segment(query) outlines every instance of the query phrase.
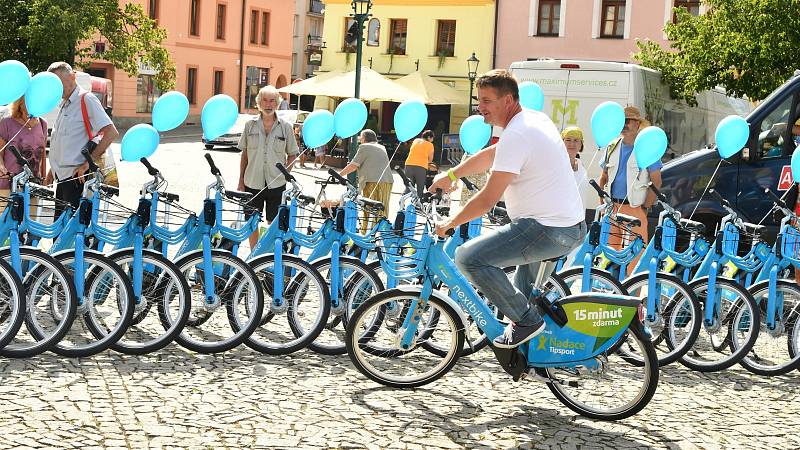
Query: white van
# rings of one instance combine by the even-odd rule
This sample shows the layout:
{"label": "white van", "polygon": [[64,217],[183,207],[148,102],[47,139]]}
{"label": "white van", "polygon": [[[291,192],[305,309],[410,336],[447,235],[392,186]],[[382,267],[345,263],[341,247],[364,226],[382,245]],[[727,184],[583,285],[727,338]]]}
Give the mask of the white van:
{"label": "white van", "polygon": [[576,60],[547,60],[512,62],[510,70],[520,82],[531,81],[538,83],[542,88],[545,96],[544,113],[548,114],[560,130],[570,126],[578,126],[583,130],[585,147],[581,159],[590,178],[598,178],[600,171],[598,164],[603,155],[595,146],[591,129],[591,116],[596,106],[605,101],[614,101],[623,106],[632,105],[637,106],[651,123],[664,129],[669,139],[669,147],[663,161],[671,159],[712,144],[716,127],[720,120],[730,114],[746,116],[753,108],[747,99],[728,97],[722,88],[703,92],[697,95],[698,105],[694,107],[670,98],[668,87],[661,82],[659,72],[639,65],[615,62]]}

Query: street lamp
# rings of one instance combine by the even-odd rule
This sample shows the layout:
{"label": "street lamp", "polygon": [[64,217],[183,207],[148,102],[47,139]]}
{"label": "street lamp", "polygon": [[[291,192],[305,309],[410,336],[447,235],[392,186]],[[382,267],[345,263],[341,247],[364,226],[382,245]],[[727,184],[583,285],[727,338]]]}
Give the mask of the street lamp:
{"label": "street lamp", "polygon": [[477,76],[477,71],[478,65],[480,61],[473,52],[471,56],[467,61],[468,65],[468,77],[470,81],[469,100],[469,106],[468,115],[472,115],[472,109],[473,92],[474,82]]}
{"label": "street lamp", "polygon": [[[352,0],[351,4],[353,11],[352,17],[354,18],[356,29],[355,39],[356,41],[356,58],[354,98],[358,99],[360,95],[361,69],[362,61],[362,54],[363,28],[365,21],[369,18],[372,5],[372,0]],[[351,138],[351,142],[348,153],[348,161],[352,161],[357,149],[356,145],[358,140]],[[349,177],[352,182],[356,182],[356,175],[354,171]]]}

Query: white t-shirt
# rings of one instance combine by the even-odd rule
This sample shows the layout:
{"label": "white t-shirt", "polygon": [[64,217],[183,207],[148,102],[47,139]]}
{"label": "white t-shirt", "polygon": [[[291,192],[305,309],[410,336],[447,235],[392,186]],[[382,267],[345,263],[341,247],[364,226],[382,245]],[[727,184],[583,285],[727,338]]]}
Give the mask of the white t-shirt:
{"label": "white t-shirt", "polygon": [[524,109],[523,111],[515,115],[504,130],[497,145],[492,171],[499,171],[517,174],[504,193],[507,210],[511,219],[532,218],[546,226],[561,227],[572,226],[584,220],[584,209],[567,152],[560,134],[548,116],[538,111]]}

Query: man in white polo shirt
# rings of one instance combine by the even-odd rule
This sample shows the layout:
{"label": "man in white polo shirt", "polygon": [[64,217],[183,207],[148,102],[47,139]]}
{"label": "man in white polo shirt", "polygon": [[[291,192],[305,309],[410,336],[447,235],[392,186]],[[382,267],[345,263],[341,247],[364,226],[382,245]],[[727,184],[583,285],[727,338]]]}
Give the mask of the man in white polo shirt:
{"label": "man in white polo shirt", "polygon": [[[548,116],[540,112],[521,108],[517,80],[506,70],[493,70],[476,79],[478,91],[478,108],[486,123],[505,128],[498,143],[483,150],[434,180],[431,191],[440,188],[452,190],[458,178],[492,170],[485,186],[465,204],[462,210],[448,221],[437,226],[436,232],[442,237],[449,228],[454,228],[486,213],[504,196],[511,223],[467,242],[456,251],[455,261],[460,270],[511,321],[504,334],[494,339],[493,346],[512,349],[544,331],[545,324],[537,308],[529,303],[528,298],[540,262],[567,254],[580,243],[586,232],[582,199],[574,181],[570,161],[559,132]],[[503,267],[518,266],[513,285],[508,279]]]}
{"label": "man in white polo shirt", "polygon": [[[55,62],[47,70],[57,75],[63,84],[63,99],[52,131],[49,158],[51,169],[44,183],[51,184],[54,176],[58,183],[55,197],[69,203],[76,209],[83,190],[84,176],[89,166],[81,152],[89,140],[89,132],[93,137],[102,135],[92,153],[95,160],[103,156],[111,143],[118,137],[119,133],[97,98],[77,84],[75,73],[67,62]],[[55,213],[57,218],[62,210],[57,204]],[[82,104],[85,104],[86,122],[84,116]]]}

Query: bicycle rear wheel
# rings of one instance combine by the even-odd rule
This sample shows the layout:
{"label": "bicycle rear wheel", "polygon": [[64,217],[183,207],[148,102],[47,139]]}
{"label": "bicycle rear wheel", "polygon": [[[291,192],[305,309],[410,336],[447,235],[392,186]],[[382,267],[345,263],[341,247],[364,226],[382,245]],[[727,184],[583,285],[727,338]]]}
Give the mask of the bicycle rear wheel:
{"label": "bicycle rear wheel", "polygon": [[[131,284],[124,272],[110,259],[103,255],[93,251],[85,250],[83,259],[85,270],[84,290],[79,300],[78,319],[74,321],[69,331],[52,349],[57,354],[68,357],[87,357],[98,353],[109,348],[120,339],[127,330],[134,314],[134,300]],[[52,256],[68,271],[70,281],[74,279],[75,251],[69,251]]]}
{"label": "bicycle rear wheel", "polygon": [[[464,344],[464,326],[458,312],[446,302],[435,296],[429,298],[425,307],[421,307],[418,288],[389,289],[371,297],[355,310],[350,318],[345,337],[346,348],[351,361],[361,373],[380,384],[398,388],[418,387],[432,382],[444,375],[456,364]],[[408,350],[400,347],[404,319],[412,308],[418,313],[419,319],[417,330]],[[420,346],[423,332],[427,335],[426,341],[436,340],[436,347],[449,349],[444,358],[427,351],[414,351]],[[434,311],[439,315],[435,327],[429,324]]]}
{"label": "bicycle rear wheel", "polygon": [[[191,296],[188,284],[177,266],[159,253],[152,250],[144,250],[142,257],[143,267],[142,294],[135,308],[134,319],[127,331],[111,348],[122,353],[133,355],[147,354],[164,348],[172,342],[177,334],[181,332],[189,317]],[[109,256],[133,281],[133,267],[134,249],[126,249]]]}
{"label": "bicycle rear wheel", "polygon": [[624,337],[638,348],[637,353],[643,356],[643,365],[632,364],[625,360],[621,355],[610,350],[600,357],[599,369],[583,371],[570,367],[557,367],[538,369],[539,373],[551,379],[547,386],[559,401],[578,414],[594,419],[605,420],[620,420],[631,416],[642,410],[652,398],[657,387],[659,372],[657,357],[651,341],[638,321],[634,319]]}
{"label": "bicycle rear wheel", "polygon": [[[775,297],[782,300],[782,308],[776,311],[776,318],[775,329],[771,330],[767,327],[767,306],[769,295],[769,282],[765,281],[755,284],[748,289],[753,296],[761,313],[760,328],[757,338],[751,349],[739,363],[749,371],[758,375],[773,376],[785,374],[800,367],[800,356],[789,351],[792,345],[793,338],[797,336],[794,330],[797,325],[797,317],[800,310],[800,289],[794,281],[778,279],[776,288]],[[732,339],[733,348],[738,348],[741,344],[738,339]]]}
{"label": "bicycle rear wheel", "polygon": [[[209,354],[227,351],[244,342],[260,324],[264,306],[264,295],[256,274],[246,262],[226,251],[214,249],[211,253],[214,279],[214,294],[212,299],[206,299],[202,249],[181,257],[176,264],[189,285],[191,296],[191,310],[188,322],[181,332],[175,337],[175,341],[186,348],[200,353]],[[221,313],[220,308],[228,314]]]}
{"label": "bicycle rear wheel", "polygon": [[[70,275],[56,259],[38,249],[23,246],[20,250],[21,265],[25,274],[22,281],[25,297],[25,328],[19,330],[14,339],[0,351],[0,355],[13,358],[26,358],[40,354],[50,349],[69,331],[76,316],[78,300]],[[10,249],[5,249],[0,254],[0,258],[10,258]]]}

